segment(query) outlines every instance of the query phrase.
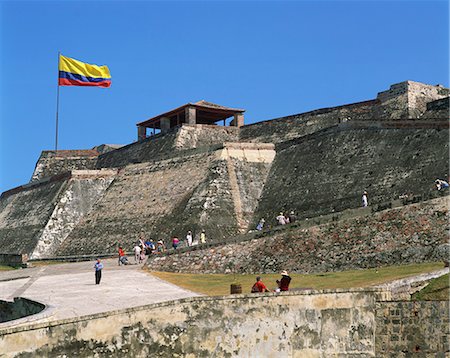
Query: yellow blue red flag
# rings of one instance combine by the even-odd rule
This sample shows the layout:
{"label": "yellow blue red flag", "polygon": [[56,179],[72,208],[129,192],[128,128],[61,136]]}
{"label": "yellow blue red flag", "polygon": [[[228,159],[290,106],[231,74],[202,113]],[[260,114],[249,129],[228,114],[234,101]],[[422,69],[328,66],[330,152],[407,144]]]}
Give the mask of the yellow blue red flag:
{"label": "yellow blue red flag", "polygon": [[111,83],[111,77],[109,69],[107,66],[101,66],[93,65],[60,55],[59,62],[59,78],[58,82],[59,86],[91,86],[110,87]]}

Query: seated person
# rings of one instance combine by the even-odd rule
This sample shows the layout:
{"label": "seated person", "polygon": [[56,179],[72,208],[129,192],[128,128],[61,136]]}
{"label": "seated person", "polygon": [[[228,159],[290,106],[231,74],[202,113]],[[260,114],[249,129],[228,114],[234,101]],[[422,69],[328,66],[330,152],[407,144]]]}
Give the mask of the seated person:
{"label": "seated person", "polygon": [[261,280],[261,278],[262,277],[258,276],[256,277],[256,281],[251,290],[252,293],[265,292],[270,292]]}
{"label": "seated person", "polygon": [[[276,280],[276,282],[278,285],[279,291],[287,291],[289,290],[289,286],[291,279],[286,270],[285,270],[281,272],[282,277],[281,280]],[[278,293],[278,290],[277,291]]]}

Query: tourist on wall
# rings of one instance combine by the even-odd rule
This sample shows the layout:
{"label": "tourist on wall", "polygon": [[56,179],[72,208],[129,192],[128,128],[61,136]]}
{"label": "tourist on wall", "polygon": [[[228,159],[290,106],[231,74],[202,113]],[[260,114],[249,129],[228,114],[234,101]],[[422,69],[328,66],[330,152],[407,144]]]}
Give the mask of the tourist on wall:
{"label": "tourist on wall", "polygon": [[438,191],[444,190],[448,188],[449,188],[449,186],[448,182],[444,181],[445,180],[436,179],[435,184]]}
{"label": "tourist on wall", "polygon": [[206,235],[205,230],[202,230],[201,234],[200,235],[200,242],[203,244],[207,243],[206,242]]}
{"label": "tourist on wall", "polygon": [[140,262],[140,257],[141,251],[142,251],[140,246],[138,245],[140,244],[136,244],[134,247],[133,252],[134,252],[134,256],[135,264],[141,263]]}
{"label": "tourist on wall", "polygon": [[189,247],[191,247],[193,242],[192,233],[193,232],[189,231],[188,232],[186,236],[186,240],[188,248]]}
{"label": "tourist on wall", "polygon": [[255,284],[252,287],[251,291],[252,293],[265,292],[270,292],[262,281],[260,276],[258,276],[257,275],[256,280]]}
{"label": "tourist on wall", "polygon": [[261,231],[263,229],[265,222],[264,218],[261,218],[256,228],[256,230]]}
{"label": "tourist on wall", "polygon": [[155,249],[155,247],[152,237],[145,242],[145,253],[148,255],[152,254]]}
{"label": "tourist on wall", "polygon": [[103,265],[100,260],[101,259],[97,259],[97,260],[94,266],[95,270],[95,283],[96,285],[100,284],[102,273]]}
{"label": "tourist on wall", "polygon": [[162,240],[160,240],[157,242],[156,251],[157,253],[161,253],[165,252],[165,246]]}
{"label": "tourist on wall", "polygon": [[289,289],[289,285],[291,281],[291,277],[288,274],[286,270],[285,270],[281,272],[281,280],[276,280],[276,282],[278,286],[277,292],[282,291],[288,291]]}
{"label": "tourist on wall", "polygon": [[295,211],[291,211],[289,215],[289,220],[291,224],[295,222],[296,220],[296,216],[294,212]]}
{"label": "tourist on wall", "polygon": [[276,218],[278,225],[284,225],[286,224],[285,217],[281,211],[280,213]]}
{"label": "tourist on wall", "polygon": [[172,246],[174,250],[176,250],[179,244],[179,240],[178,237],[174,236],[172,239]]}
{"label": "tourist on wall", "polygon": [[364,191],[362,197],[362,207],[367,207],[368,205],[368,195],[367,191]]}
{"label": "tourist on wall", "polygon": [[141,249],[140,258],[139,263],[141,263],[145,261],[146,259],[146,254],[144,249]]}

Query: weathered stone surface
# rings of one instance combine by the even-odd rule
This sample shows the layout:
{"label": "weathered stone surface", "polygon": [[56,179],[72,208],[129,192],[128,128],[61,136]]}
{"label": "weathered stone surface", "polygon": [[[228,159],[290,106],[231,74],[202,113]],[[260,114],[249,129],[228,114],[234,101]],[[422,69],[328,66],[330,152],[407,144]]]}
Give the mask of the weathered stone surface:
{"label": "weathered stone surface", "polygon": [[315,357],[344,356],[375,357],[375,306],[378,292],[365,290],[333,291],[329,290],[298,293],[229,296],[210,298],[191,298],[173,302],[118,311],[108,314],[99,314],[16,329],[0,330],[0,349],[8,357],[55,356],[59,354],[83,356],[123,356],[131,355],[135,357],[163,356],[178,357],[208,357],[212,356],[229,357]]}
{"label": "weathered stone surface", "polygon": [[448,155],[449,151],[448,130],[434,129],[404,129],[350,128],[344,126],[332,128],[295,140],[278,145],[276,156],[262,194],[254,223],[263,216],[269,222],[281,212],[294,210],[299,217],[312,217],[361,206],[361,198],[363,191],[368,190],[370,205],[393,200],[406,193],[428,197],[435,189],[433,185],[436,178],[447,178],[449,171]]}
{"label": "weathered stone surface", "polygon": [[446,357],[450,354],[449,337],[450,339],[449,312],[449,301],[409,302],[399,302],[380,302],[376,304],[376,337],[375,341],[377,356],[382,358],[389,357],[408,357],[412,356],[423,357]]}
{"label": "weathered stone surface", "polygon": [[36,166],[31,179],[31,183],[37,181],[56,175],[61,174],[75,170],[95,169],[96,167],[97,157],[98,153],[96,149],[91,150],[61,150],[56,153],[53,151],[43,151],[36,164]]}
{"label": "weathered stone surface", "polygon": [[56,206],[43,231],[31,255],[31,259],[56,256],[62,243],[76,226],[82,217],[90,212],[94,204],[103,196],[104,192],[113,181],[115,173],[109,173],[99,177],[94,174],[97,171],[92,171],[91,177],[86,178],[73,176],[65,189],[58,199]]}
{"label": "weathered stone surface", "polygon": [[16,194],[3,197],[0,201],[0,248],[3,253],[22,253],[31,254],[38,241],[40,235],[53,212],[55,206],[61,191],[63,191],[67,185],[67,180],[61,180],[40,185],[28,190],[24,190]]}
{"label": "weathered stone surface", "polygon": [[148,258],[148,267],[157,271],[204,273],[226,273],[230,272],[251,273],[264,273],[279,272],[286,269],[292,272],[307,273],[334,271],[431,261],[445,260],[449,253],[447,243],[449,214],[447,209],[448,197],[373,214],[369,212],[357,218],[342,220],[308,228],[296,227],[280,231],[275,231],[254,239],[230,243],[212,247],[198,247],[173,255],[160,255]]}

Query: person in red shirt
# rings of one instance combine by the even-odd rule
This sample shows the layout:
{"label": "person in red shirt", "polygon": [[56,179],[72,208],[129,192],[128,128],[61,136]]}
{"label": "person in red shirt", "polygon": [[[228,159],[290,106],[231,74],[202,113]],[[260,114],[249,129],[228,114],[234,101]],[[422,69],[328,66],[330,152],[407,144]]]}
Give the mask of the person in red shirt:
{"label": "person in red shirt", "polygon": [[261,280],[261,278],[262,277],[258,276],[256,277],[256,281],[251,290],[252,293],[263,292],[270,292]]}
{"label": "person in red shirt", "polygon": [[119,267],[122,263],[123,265],[123,258],[121,258],[125,256],[125,253],[123,249],[121,248],[123,247],[119,247],[118,250],[118,256],[119,254],[118,261],[118,262]]}

